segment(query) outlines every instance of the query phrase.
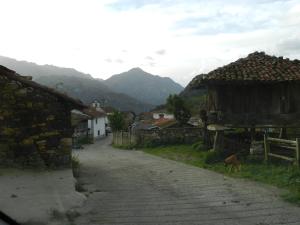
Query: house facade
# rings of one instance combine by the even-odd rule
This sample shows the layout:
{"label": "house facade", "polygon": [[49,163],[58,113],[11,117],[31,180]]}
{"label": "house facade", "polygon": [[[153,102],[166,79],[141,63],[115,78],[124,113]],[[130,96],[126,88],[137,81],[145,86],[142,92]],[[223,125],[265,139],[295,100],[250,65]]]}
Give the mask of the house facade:
{"label": "house facade", "polygon": [[88,127],[90,132],[92,136],[95,140],[106,136],[106,129],[108,122],[107,116],[106,114],[100,106],[100,103],[96,101],[95,101],[91,104],[90,108],[85,110],[84,113],[85,113],[91,117],[88,121]]}
{"label": "house facade", "polygon": [[166,112],[167,111],[155,111],[153,112],[152,113],[153,119],[157,120],[158,119],[162,118],[166,119],[170,119],[170,120],[174,119],[174,115]]}
{"label": "house facade", "polygon": [[79,101],[72,98],[47,87],[33,82],[30,78],[21,76],[15,72],[0,65],[0,164],[5,165],[20,164],[24,166],[29,165],[33,166],[42,164],[46,166],[70,166],[71,159],[72,141],[73,128],[71,122],[71,110],[74,109],[82,110],[87,107]]}
{"label": "house facade", "polygon": [[88,125],[88,120],[92,117],[80,111],[75,109],[71,111],[72,115],[72,125],[74,128],[74,130],[73,137],[78,139],[82,138],[86,138],[89,137],[90,133],[90,131]]}

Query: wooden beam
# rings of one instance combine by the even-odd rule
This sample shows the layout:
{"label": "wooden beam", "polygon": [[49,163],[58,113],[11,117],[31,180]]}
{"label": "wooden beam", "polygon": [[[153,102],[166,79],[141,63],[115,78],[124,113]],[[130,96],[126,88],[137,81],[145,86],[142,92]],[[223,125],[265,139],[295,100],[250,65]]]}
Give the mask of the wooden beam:
{"label": "wooden beam", "polygon": [[293,162],[295,161],[295,159],[290,157],[280,155],[272,153],[268,153],[268,156],[270,156],[282,159],[287,160]]}
{"label": "wooden beam", "polygon": [[294,145],[296,146],[296,141],[288,140],[284,139],[272,138],[268,137],[268,139],[267,137],[268,141],[273,142],[282,143]]}

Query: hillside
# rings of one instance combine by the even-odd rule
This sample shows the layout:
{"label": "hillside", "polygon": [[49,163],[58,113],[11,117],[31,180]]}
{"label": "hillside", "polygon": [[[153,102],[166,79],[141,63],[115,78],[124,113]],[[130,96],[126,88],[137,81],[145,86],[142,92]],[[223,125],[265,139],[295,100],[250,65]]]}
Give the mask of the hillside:
{"label": "hillside", "polygon": [[124,94],[116,93],[106,86],[101,79],[94,79],[91,75],[82,73],[74,69],[62,68],[50,65],[38,65],[34,63],[30,63],[25,61],[17,61],[17,60],[1,56],[0,59],[0,64],[13,70],[22,75],[28,75],[33,76],[34,81],[59,90],[66,93],[75,98],[77,98],[87,104],[91,103],[91,102],[96,99],[105,103],[103,104],[125,111],[132,110],[138,113],[143,111],[147,111],[153,107],[152,105],[144,103]]}
{"label": "hillside", "polygon": [[176,94],[180,93],[183,89],[183,87],[177,83],[175,83],[171,78],[165,77],[156,76],[146,72],[139,68],[135,68],[123,73],[114,75],[103,82],[111,89],[116,92],[123,93],[135,98],[143,102],[149,103],[153,105],[157,105],[164,104],[167,97],[171,94]]}

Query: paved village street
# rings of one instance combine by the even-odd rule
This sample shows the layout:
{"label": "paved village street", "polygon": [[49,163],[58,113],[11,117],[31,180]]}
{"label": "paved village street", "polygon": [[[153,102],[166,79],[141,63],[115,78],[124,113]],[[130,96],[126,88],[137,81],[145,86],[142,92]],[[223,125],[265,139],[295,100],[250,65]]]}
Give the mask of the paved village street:
{"label": "paved village street", "polygon": [[82,167],[81,175],[79,180],[83,187],[88,198],[83,206],[77,210],[81,216],[77,217],[74,223],[79,225],[108,224],[123,224],[134,225],[151,224],[155,225],[164,224],[174,225],[178,224],[245,225],[265,225],[286,224],[295,225],[300,224],[300,209],[283,201],[279,198],[280,193],[278,189],[258,183],[225,177],[219,174],[195,167],[149,155],[140,151],[114,149],[110,145],[112,139],[108,138],[78,151]]}

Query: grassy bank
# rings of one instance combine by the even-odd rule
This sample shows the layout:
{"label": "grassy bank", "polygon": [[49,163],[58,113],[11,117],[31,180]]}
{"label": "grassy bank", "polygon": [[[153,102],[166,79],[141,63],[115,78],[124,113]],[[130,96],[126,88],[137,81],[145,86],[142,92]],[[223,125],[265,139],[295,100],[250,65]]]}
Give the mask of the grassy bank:
{"label": "grassy bank", "polygon": [[300,170],[291,166],[276,164],[264,164],[266,163],[251,160],[247,160],[242,163],[242,167],[241,171],[237,172],[229,172],[228,168],[225,167],[223,162],[211,163],[207,163],[210,153],[206,151],[196,150],[190,145],[177,145],[175,146],[167,146],[151,148],[144,148],[143,151],[147,153],[169,159],[178,161],[195,166],[208,169],[234,177],[250,179],[256,181],[273,185],[287,190],[287,193],[282,196],[285,199],[296,204],[300,205]]}

